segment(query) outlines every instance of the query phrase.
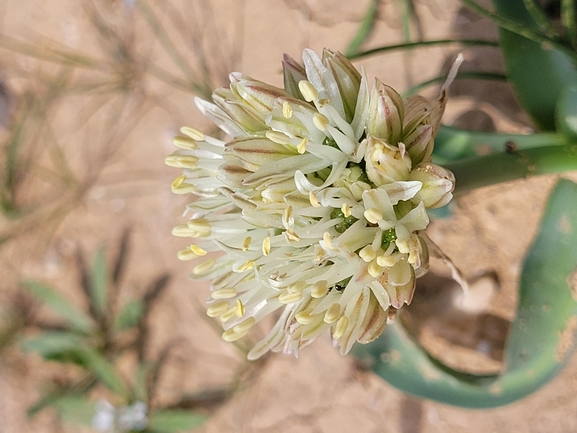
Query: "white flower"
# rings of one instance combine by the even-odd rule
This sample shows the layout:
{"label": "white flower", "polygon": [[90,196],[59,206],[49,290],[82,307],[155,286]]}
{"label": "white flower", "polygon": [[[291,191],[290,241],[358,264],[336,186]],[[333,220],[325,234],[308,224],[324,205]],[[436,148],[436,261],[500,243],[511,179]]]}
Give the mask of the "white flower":
{"label": "white flower", "polygon": [[278,310],[278,320],[269,333],[247,355],[254,360],[269,350],[295,353],[326,332],[343,355],[349,351],[356,340],[364,344],[381,335],[388,318],[412,298],[416,277],[425,273],[429,262],[425,238],[418,234],[429,225],[426,209],[449,203],[455,183],[451,173],[431,163],[433,141],[442,113],[442,102],[432,102],[417,96],[404,101],[398,93],[377,81],[370,92],[364,75],[340,54],[325,50],[321,59],[311,50],[304,50],[302,66],[286,55],[283,63],[286,91],[236,73],[231,75],[230,89],[217,89],[211,102],[197,100],[197,106],[233,139],[226,142],[205,135],[192,128],[183,128],[174,143],[181,149],[165,159],[168,165],[182,168],[184,173],[172,183],[174,193],[197,196],[187,207],[191,220],[172,231],[177,236],[194,238],[194,243],[178,253],[181,260],[198,259],[192,271],[195,278],[209,279],[212,284],[207,315],[220,318],[224,327],[223,340],[232,341],[243,338],[256,323]]}
{"label": "white flower", "polygon": [[119,433],[133,431],[140,431],[145,429],[148,423],[147,415],[147,407],[146,403],[138,401],[129,406],[123,406],[116,408],[106,400],[101,400],[95,405],[96,412],[92,420],[92,426],[95,430],[106,433]]}

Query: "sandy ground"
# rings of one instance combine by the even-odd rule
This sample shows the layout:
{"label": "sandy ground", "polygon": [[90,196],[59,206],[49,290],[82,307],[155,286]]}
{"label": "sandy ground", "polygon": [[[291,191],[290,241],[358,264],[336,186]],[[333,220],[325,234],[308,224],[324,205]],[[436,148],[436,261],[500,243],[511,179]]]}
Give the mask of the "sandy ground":
{"label": "sandy ground", "polygon": [[[69,212],[55,216],[42,213],[27,226],[7,219],[0,221],[1,229],[18,235],[0,249],[0,303],[8,304],[22,278],[35,278],[50,282],[76,301],[74,251],[79,245],[92,252],[98,245],[113,244],[127,226],[133,230],[132,249],[124,296],[141,293],[142,286],[165,270],[174,275],[170,287],[155,306],[150,326],[153,338],[151,352],[158,351],[168,340],[179,343],[161,382],[158,403],[174,401],[181,393],[192,393],[229,384],[240,378],[240,388],[226,404],[213,408],[213,416],[200,432],[376,432],[423,433],[446,432],[577,432],[577,357],[553,381],[527,399],[499,409],[479,411],[462,409],[408,397],[371,374],[359,370],[351,358],[343,358],[321,338],[297,359],[279,354],[249,366],[231,344],[224,343],[206,321],[202,309],[208,288],[188,281],[189,265],[174,258],[182,243],[170,235],[171,228],[178,223],[186,198],[171,195],[169,185],[178,172],[163,165],[164,157],[172,151],[171,138],[183,124],[204,128],[209,126],[194,107],[192,95],[135,71],[120,69],[115,79],[135,74],[117,93],[99,94],[80,90],[56,97],[44,116],[56,140],[44,135],[32,151],[39,161],[19,194],[23,203],[36,203],[40,209],[72,202]],[[228,71],[236,70],[277,85],[282,85],[280,62],[283,52],[298,58],[304,47],[343,50],[357,29],[368,2],[316,0],[215,0],[174,2],[174,9],[159,1],[155,9],[165,24],[176,16],[169,33],[191,65],[199,65],[204,53],[209,53],[210,86],[225,85]],[[515,302],[515,287],[524,253],[535,232],[543,205],[556,179],[552,176],[482,189],[456,202],[454,218],[432,222],[429,234],[470,278],[487,272],[497,274],[499,282],[485,309],[504,320],[513,318]],[[30,42],[37,47],[58,46],[104,58],[120,54],[96,36],[81,1],[5,0],[0,2],[1,33]],[[59,424],[49,412],[28,421],[24,410],[38,397],[42,380],[69,373],[8,349],[0,361],[0,433],[80,431],[76,426]],[[44,101],[59,82],[84,84],[103,75],[38,61],[17,52],[1,49],[0,76],[9,97],[4,98],[14,119],[28,97]],[[518,132],[530,130],[510,94],[498,85],[468,82],[455,83],[445,121]],[[377,56],[359,62],[371,77],[376,76],[399,90],[440,74],[458,51],[456,46]],[[98,8],[122,35],[138,62],[158,65],[179,77],[185,77],[183,70],[173,62],[142,19],[134,20],[130,1],[99,1]],[[463,11],[454,0],[416,0],[420,28],[413,24],[427,40],[450,35],[496,37],[495,27]],[[367,48],[403,41],[399,14],[401,1],[382,1],[379,22]],[[56,142],[76,177],[90,180],[80,200],[71,201],[69,191],[52,180],[59,169],[52,151]],[[495,71],[502,69],[499,55],[491,50],[466,50],[464,67]],[[475,364],[474,356],[460,358],[459,349],[439,341],[432,345],[451,362]],[[485,357],[485,366],[500,367]],[[426,319],[435,322],[435,311]]]}

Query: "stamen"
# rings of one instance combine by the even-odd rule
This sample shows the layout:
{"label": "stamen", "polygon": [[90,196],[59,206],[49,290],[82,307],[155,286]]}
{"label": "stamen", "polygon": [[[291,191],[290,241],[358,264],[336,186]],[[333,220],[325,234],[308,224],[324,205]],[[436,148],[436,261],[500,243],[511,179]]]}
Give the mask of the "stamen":
{"label": "stamen", "polygon": [[248,236],[244,240],[242,248],[243,252],[249,251],[248,250],[252,241],[252,237]]}
{"label": "stamen", "polygon": [[364,211],[364,215],[367,220],[371,223],[376,225],[379,221],[383,219],[383,215],[382,215],[381,211],[376,208],[369,208]]}
{"label": "stamen", "polygon": [[172,235],[179,237],[195,237],[196,235],[196,230],[192,229],[186,225],[177,225],[179,226],[175,226],[172,230]]}
{"label": "stamen", "polygon": [[409,250],[409,245],[406,239],[402,238],[398,238],[395,242],[400,253],[409,253],[410,249]]}
{"label": "stamen", "polygon": [[341,210],[345,218],[348,218],[352,214],[350,206],[346,203],[343,203]]}
{"label": "stamen", "polygon": [[236,315],[236,311],[237,309],[236,305],[231,307],[228,310],[220,316],[221,321],[224,322],[228,321],[230,319],[234,316]]}
{"label": "stamen", "polygon": [[175,179],[172,183],[171,185],[172,189],[176,189],[181,186],[186,179],[186,177],[185,175],[181,175]]}
{"label": "stamen", "polygon": [[332,243],[332,238],[330,234],[331,233],[325,232],[323,235],[323,240],[327,248],[331,250],[334,250]]}
{"label": "stamen", "polygon": [[221,337],[224,341],[228,342],[232,342],[237,340],[245,336],[248,332],[248,330],[245,331],[240,333],[235,331],[234,328],[228,330],[223,333]]}
{"label": "stamen", "polygon": [[307,308],[307,309],[300,312],[295,315],[295,319],[301,324],[303,325],[307,325],[313,322],[315,318],[316,315],[311,315],[313,308]]}
{"label": "stamen", "polygon": [[340,316],[341,312],[341,306],[338,302],[334,302],[325,313],[324,320],[325,323],[331,324],[338,320]]}
{"label": "stamen", "polygon": [[187,248],[182,250],[177,253],[177,256],[179,260],[186,261],[194,259],[200,256],[204,256],[208,253],[203,249],[193,244],[194,245],[191,245]]}
{"label": "stamen", "polygon": [[395,258],[393,256],[389,255],[382,255],[378,257],[377,257],[376,261],[379,266],[386,267],[393,267],[396,262]]}
{"label": "stamen", "polygon": [[286,304],[296,302],[301,300],[302,298],[302,292],[293,292],[291,293],[287,291],[280,295],[278,299],[280,303]]}
{"label": "stamen", "polygon": [[233,287],[224,287],[226,288],[219,289],[211,293],[211,297],[214,299],[227,299],[235,297],[237,294],[237,290]]}
{"label": "stamen", "polygon": [[316,195],[313,191],[310,191],[309,194],[309,200],[312,206],[316,208],[321,207],[321,205]]}
{"label": "stamen", "polygon": [[297,242],[301,240],[301,238],[297,235],[295,231],[291,229],[287,229],[285,232],[285,234],[288,240]]}
{"label": "stamen", "polygon": [[293,112],[292,108],[288,102],[289,101],[284,101],[282,107],[282,113],[284,117],[288,119],[292,117]]}
{"label": "stamen", "polygon": [[321,131],[326,131],[327,127],[330,123],[327,117],[319,113],[314,113],[313,118],[313,124]]}
{"label": "stamen", "polygon": [[194,128],[190,127],[182,127],[180,130],[181,133],[191,138],[196,141],[204,141],[205,137],[205,135],[200,131]]}
{"label": "stamen", "polygon": [[301,80],[298,85],[299,88],[306,102],[311,102],[318,99],[318,92],[310,82],[306,80]]}
{"label": "stamen", "polygon": [[287,287],[287,291],[291,293],[298,292],[302,292],[307,286],[308,285],[304,282],[306,281],[299,281],[292,284]]}
{"label": "stamen", "polygon": [[373,261],[368,265],[367,272],[374,278],[379,278],[382,274],[384,270],[385,269],[376,262],[378,261]]}
{"label": "stamen", "polygon": [[263,240],[262,245],[262,251],[263,255],[267,256],[270,254],[271,248],[270,237],[267,237]]}
{"label": "stamen", "polygon": [[223,301],[219,301],[209,306],[207,310],[207,315],[210,317],[215,317],[220,316],[220,315],[225,313],[230,307],[230,305],[228,301],[224,300]]}
{"label": "stamen", "polygon": [[333,333],[333,338],[338,339],[340,339],[344,334],[347,328],[349,323],[349,319],[345,316],[342,316],[337,322],[335,326],[335,329]]}
{"label": "stamen", "polygon": [[212,227],[210,223],[207,219],[200,218],[198,219],[194,219],[187,222],[187,226],[192,230],[194,230],[197,232],[196,237],[208,237],[211,233]]}
{"label": "stamen", "polygon": [[197,167],[199,158],[195,156],[191,155],[178,155],[180,156],[176,156],[176,158],[175,162],[177,167],[188,169],[193,169]]}
{"label": "stamen", "polygon": [[297,146],[297,150],[299,154],[304,154],[306,150],[306,147],[308,143],[308,139],[307,138],[303,138],[299,144]]}
{"label": "stamen", "polygon": [[321,298],[325,296],[328,292],[329,291],[328,282],[325,280],[321,280],[319,281],[318,281],[312,286],[311,295],[314,298]]}
{"label": "stamen", "polygon": [[270,130],[266,132],[265,136],[270,140],[278,144],[285,145],[290,143],[290,137],[283,133],[278,131],[272,131]]}
{"label": "stamen", "polygon": [[239,299],[237,299],[236,305],[236,309],[235,314],[239,317],[240,317],[244,316],[245,312],[245,307],[241,300]]}
{"label": "stamen", "polygon": [[216,264],[216,259],[212,258],[208,260],[207,260],[200,264],[195,267],[192,272],[194,275],[198,275],[203,274],[211,270],[214,265]]}
{"label": "stamen", "polygon": [[253,260],[249,260],[247,261],[238,267],[238,272],[243,272],[254,268],[255,264],[255,261]]}
{"label": "stamen", "polygon": [[190,150],[194,150],[198,148],[198,146],[196,142],[187,137],[179,136],[177,136],[173,138],[173,144],[177,147],[183,149]]}
{"label": "stamen", "polygon": [[245,333],[256,323],[256,319],[254,317],[250,317],[245,320],[232,328],[236,333]]}
{"label": "stamen", "polygon": [[364,262],[369,263],[376,258],[376,251],[372,249],[374,248],[370,245],[371,244],[367,245],[359,251],[359,255]]}

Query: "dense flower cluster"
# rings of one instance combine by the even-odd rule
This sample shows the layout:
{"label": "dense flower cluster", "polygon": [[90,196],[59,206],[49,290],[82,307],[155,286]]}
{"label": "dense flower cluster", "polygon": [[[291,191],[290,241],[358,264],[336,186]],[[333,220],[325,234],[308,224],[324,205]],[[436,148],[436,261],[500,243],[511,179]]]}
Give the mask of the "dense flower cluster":
{"label": "dense flower cluster", "polygon": [[378,337],[393,314],[413,297],[415,279],[426,272],[428,265],[427,242],[420,233],[430,223],[425,209],[443,206],[451,200],[455,181],[452,173],[430,162],[433,146],[444,105],[444,91],[436,102],[415,95],[404,100],[394,89],[376,80],[370,90],[366,77],[341,54],[325,50],[321,58],[308,49],[303,52],[304,67],[286,55],[283,64],[285,89],[274,87],[236,72],[230,75],[231,87],[215,90],[212,103],[197,99],[198,108],[233,139],[226,142],[205,135],[193,128],[182,128],[183,135],[174,139],[180,149],[166,159],[167,164],[185,169],[171,186],[176,194],[193,194],[197,197],[187,207],[192,219],[174,228],[174,235],[195,238],[194,243],[178,253],[182,260],[202,258],[191,271],[195,277],[212,280],[208,316],[221,318],[224,327],[223,340],[233,341],[245,336],[251,327],[279,309],[278,319],[268,334],[248,354],[252,360],[270,350],[298,354],[298,350],[326,332],[345,355],[356,341],[366,343]]}

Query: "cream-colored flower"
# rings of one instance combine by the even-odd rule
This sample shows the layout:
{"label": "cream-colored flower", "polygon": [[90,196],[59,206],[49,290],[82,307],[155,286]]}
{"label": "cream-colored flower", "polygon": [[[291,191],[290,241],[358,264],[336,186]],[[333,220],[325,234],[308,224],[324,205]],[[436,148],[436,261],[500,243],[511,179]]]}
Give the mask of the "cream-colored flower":
{"label": "cream-colored flower", "polygon": [[256,323],[278,310],[278,320],[266,337],[248,353],[252,360],[270,350],[298,354],[299,350],[326,332],[345,355],[356,341],[366,343],[379,336],[392,312],[411,301],[416,279],[428,269],[427,238],[419,234],[429,223],[426,209],[449,203],[455,182],[452,174],[431,162],[434,135],[438,129],[444,98],[434,103],[418,96],[404,100],[395,90],[377,81],[370,91],[365,77],[341,54],[325,50],[321,58],[309,50],[304,50],[302,66],[286,55],[283,62],[285,89],[280,89],[236,73],[231,75],[231,88],[215,90],[212,102],[197,100],[197,106],[232,138],[223,142],[191,128],[182,128],[183,136],[174,139],[179,149],[165,161],[184,170],[172,185],[173,192],[197,196],[187,207],[191,220],[172,231],[177,236],[193,238],[192,244],[178,253],[182,260],[194,260],[193,277],[211,280],[208,316],[220,318],[224,327],[223,340],[232,341],[243,338]]}

